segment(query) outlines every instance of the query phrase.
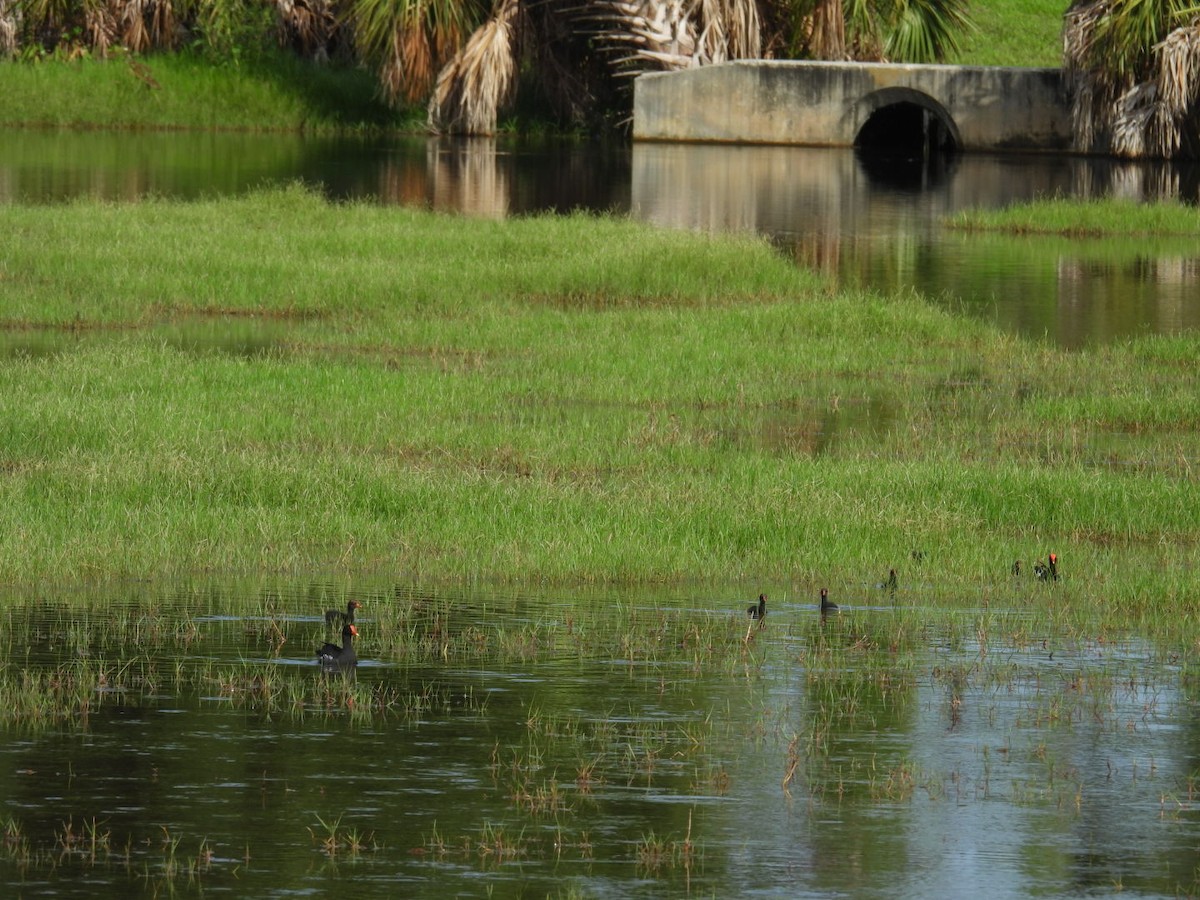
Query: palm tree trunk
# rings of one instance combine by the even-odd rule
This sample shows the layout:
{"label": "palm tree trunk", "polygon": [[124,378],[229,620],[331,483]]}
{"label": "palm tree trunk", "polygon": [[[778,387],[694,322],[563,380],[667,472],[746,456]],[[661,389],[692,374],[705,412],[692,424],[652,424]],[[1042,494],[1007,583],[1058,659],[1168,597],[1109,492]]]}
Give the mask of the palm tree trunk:
{"label": "palm tree trunk", "polygon": [[842,60],[846,58],[845,19],[842,0],[819,0],[812,16],[812,30],[810,45],[813,55],[820,59],[833,60]]}

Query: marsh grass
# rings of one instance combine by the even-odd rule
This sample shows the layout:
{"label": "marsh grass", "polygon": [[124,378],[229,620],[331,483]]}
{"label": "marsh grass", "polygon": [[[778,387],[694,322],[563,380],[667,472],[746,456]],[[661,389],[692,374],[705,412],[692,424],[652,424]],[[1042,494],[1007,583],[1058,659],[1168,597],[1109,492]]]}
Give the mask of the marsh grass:
{"label": "marsh grass", "polygon": [[1112,198],[1085,200],[1056,197],[1014,204],[1000,209],[971,209],[953,215],[946,221],[950,227],[967,231],[997,231],[1018,234],[1042,235],[1047,234],[1074,237],[1118,237],[1127,242],[1130,238],[1149,237],[1195,236],[1200,234],[1200,211],[1196,207],[1177,202],[1144,203]]}
{"label": "marsh grass", "polygon": [[[592,839],[588,826],[628,800],[632,789],[708,801],[715,795],[741,803],[747,781],[777,796],[797,817],[826,807],[840,816],[870,816],[927,805],[1006,802],[1071,822],[1087,815],[1102,774],[1080,769],[1097,741],[1119,747],[1187,712],[1170,645],[1117,632],[1096,607],[1076,602],[1073,581],[1037,586],[1038,604],[1013,605],[1032,588],[1004,574],[968,599],[935,597],[916,604],[905,581],[894,605],[869,586],[872,607],[845,602],[839,615],[822,618],[814,605],[775,591],[766,621],[747,649],[745,603],[715,612],[701,587],[671,608],[625,602],[584,603],[557,596],[549,608],[485,592],[388,589],[359,593],[366,665],[353,678],[323,677],[314,666],[279,665],[290,646],[323,630],[322,609],[345,606],[339,590],[277,591],[223,598],[201,589],[171,599],[190,612],[175,629],[169,603],[131,604],[106,622],[103,602],[90,609],[44,601],[4,621],[19,646],[35,635],[72,635],[65,652],[90,654],[64,667],[31,657],[50,678],[95,685],[99,671],[124,693],[100,691],[95,703],[152,704],[162,688],[279,717],[337,717],[350,729],[391,719],[431,737],[456,716],[478,725],[484,749],[472,757],[491,777],[481,779],[479,818],[457,819],[453,832],[434,831],[419,847],[431,862],[494,872],[512,864],[604,859],[643,879],[701,878],[704,857],[689,816],[606,829]],[[103,867],[141,874],[157,890],[229,878],[231,860],[172,826],[149,842],[119,833],[103,817],[84,813],[58,827],[53,844],[31,842],[14,818],[4,826],[6,859],[25,872]],[[1191,815],[1196,777],[1135,752],[1109,777],[1121,795],[1168,822]],[[336,817],[315,815],[298,839],[330,863],[391,852],[383,840]],[[486,716],[483,685],[508,672],[540,687],[522,707],[499,695],[500,716]],[[272,657],[236,660],[243,644],[261,640],[246,625],[270,620],[288,639]],[[621,680],[620,704],[606,704],[584,675],[600,665]],[[141,637],[128,662],[104,659],[96,648],[121,646],[106,629]],[[933,753],[913,739],[916,719],[940,737]],[[563,673],[585,687],[564,689]]]}
{"label": "marsh grass", "polygon": [[372,833],[365,833],[354,827],[343,827],[341,823],[342,816],[329,823],[319,815],[313,814],[318,823],[316,828],[309,826],[308,830],[313,842],[326,855],[332,858],[340,856],[356,857],[369,850],[376,851],[380,849]]}
{"label": "marsh grass", "polygon": [[[298,187],[227,200],[8,208],[0,290],[7,336],[46,331],[62,338],[58,349],[0,360],[0,577],[5,583],[392,568],[426,579],[558,584],[777,580],[804,594],[828,583],[844,607],[883,605],[862,574],[899,569],[898,605],[1041,607],[1064,618],[1094,605],[1108,627],[1148,626],[1189,633],[1200,601],[1194,583],[1200,502],[1195,486],[1200,407],[1188,362],[1200,351],[1196,337],[1148,338],[1075,354],[1027,342],[937,310],[916,297],[832,291],[755,240],[663,232],[610,217],[575,216],[482,222],[363,204],[330,204]],[[589,642],[636,661],[685,646],[697,664],[739,646],[752,666],[762,663],[753,632],[697,617],[642,622],[631,612],[624,636],[544,627],[451,629],[441,613],[382,620],[372,640],[389,658],[434,659],[501,652],[512,659],[578,654]],[[264,353],[193,351],[161,334],[191,320],[269,324],[273,349]],[[1013,559],[1036,560],[1052,549],[1061,554],[1065,580],[1053,588],[1005,579]],[[287,646],[290,625],[257,625],[262,646]],[[122,628],[138,646],[161,628],[188,627],[150,621]],[[865,638],[882,646],[906,639],[902,632]],[[914,546],[928,549],[923,565],[908,558]],[[866,426],[849,411],[875,409]]]}

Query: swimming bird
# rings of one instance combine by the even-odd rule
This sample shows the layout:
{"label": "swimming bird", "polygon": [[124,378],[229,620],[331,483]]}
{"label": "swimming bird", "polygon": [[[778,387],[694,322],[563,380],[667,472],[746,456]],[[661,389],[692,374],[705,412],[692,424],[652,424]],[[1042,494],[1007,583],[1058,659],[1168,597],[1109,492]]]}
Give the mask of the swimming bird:
{"label": "swimming bird", "polygon": [[1052,552],[1048,554],[1048,570],[1050,579],[1056,581],[1058,580],[1057,564],[1057,555]]}
{"label": "swimming bird", "polygon": [[820,591],[820,610],[822,614],[825,614],[832,611],[837,611],[839,608],[837,604],[828,599],[828,589],[823,587]]}
{"label": "swimming bird", "polygon": [[1035,575],[1039,580],[1044,581],[1049,577],[1050,570],[1043,564],[1041,560],[1038,560],[1034,566],[1034,571]]}
{"label": "swimming bird", "polygon": [[353,641],[357,634],[356,626],[348,622],[342,628],[342,646],[326,643],[316,651],[319,664],[324,668],[344,668],[356,666],[357,658],[353,646]]}
{"label": "swimming bird", "polygon": [[345,612],[335,609],[325,610],[325,619],[327,626],[333,624],[340,618],[343,624],[348,623],[353,624],[355,620],[355,610],[361,608],[362,604],[356,600],[348,600]]}
{"label": "swimming bird", "polygon": [[765,594],[760,594],[757,603],[749,606],[747,611],[751,618],[760,620],[764,618],[766,614],[766,599]]}
{"label": "swimming bird", "polygon": [[889,570],[888,577],[882,586],[886,590],[888,591],[893,599],[894,600],[898,587],[898,578],[895,569],[893,568]]}

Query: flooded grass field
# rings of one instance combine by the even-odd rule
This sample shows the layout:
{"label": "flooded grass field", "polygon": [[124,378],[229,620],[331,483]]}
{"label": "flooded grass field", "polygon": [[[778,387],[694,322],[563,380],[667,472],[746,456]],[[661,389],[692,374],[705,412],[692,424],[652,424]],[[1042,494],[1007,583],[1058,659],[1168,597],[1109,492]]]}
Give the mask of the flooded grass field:
{"label": "flooded grass field", "polygon": [[[831,587],[842,608],[822,617],[814,585],[768,585],[768,613],[760,623],[745,613],[756,589],[735,585],[508,593],[485,587],[432,588],[381,579],[300,584],[126,585],[102,597],[52,596],[5,605],[0,883],[6,896],[224,895],[270,897],[349,892],[356,896],[742,896],[757,895],[952,896],[965,884],[987,884],[989,896],[1193,893],[1198,887],[1200,736],[1192,646],[1120,632],[1069,613],[1084,589],[1069,579],[1043,584],[1030,573],[950,594],[929,571],[904,572],[895,597],[871,584]],[[359,665],[345,674],[322,673],[313,651],[333,634],[323,610],[344,607],[358,597]]]}
{"label": "flooded grass field", "polygon": [[[652,228],[611,216],[520,216],[498,223],[359,201],[342,203],[298,186],[228,198],[6,206],[0,279],[0,897],[129,896],[897,896],[1169,895],[1198,893],[1196,661],[1200,646],[1198,437],[1190,256],[1180,255],[1161,325],[1112,330],[1113,341],[1065,340],[1088,329],[1001,329],[902,291],[838,287],[757,239]],[[356,667],[319,666],[317,647],[353,639]],[[1053,270],[1104,307],[1069,260]],[[1049,549],[1063,556],[1060,579],[1035,577]],[[354,601],[356,635],[340,621]],[[822,616],[821,588],[840,609]]]}

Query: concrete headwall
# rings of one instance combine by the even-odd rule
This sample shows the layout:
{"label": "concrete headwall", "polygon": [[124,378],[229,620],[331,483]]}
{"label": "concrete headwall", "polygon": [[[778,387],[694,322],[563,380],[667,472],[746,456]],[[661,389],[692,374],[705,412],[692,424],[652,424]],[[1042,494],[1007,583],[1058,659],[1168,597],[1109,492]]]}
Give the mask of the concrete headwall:
{"label": "concrete headwall", "polygon": [[1072,143],[1069,99],[1060,70],[868,63],[769,61],[739,61],[675,72],[644,74],[635,81],[633,132],[634,140],[689,141],[850,146],[871,114],[884,106],[902,102],[917,104],[938,116],[963,151],[1071,151]]}

